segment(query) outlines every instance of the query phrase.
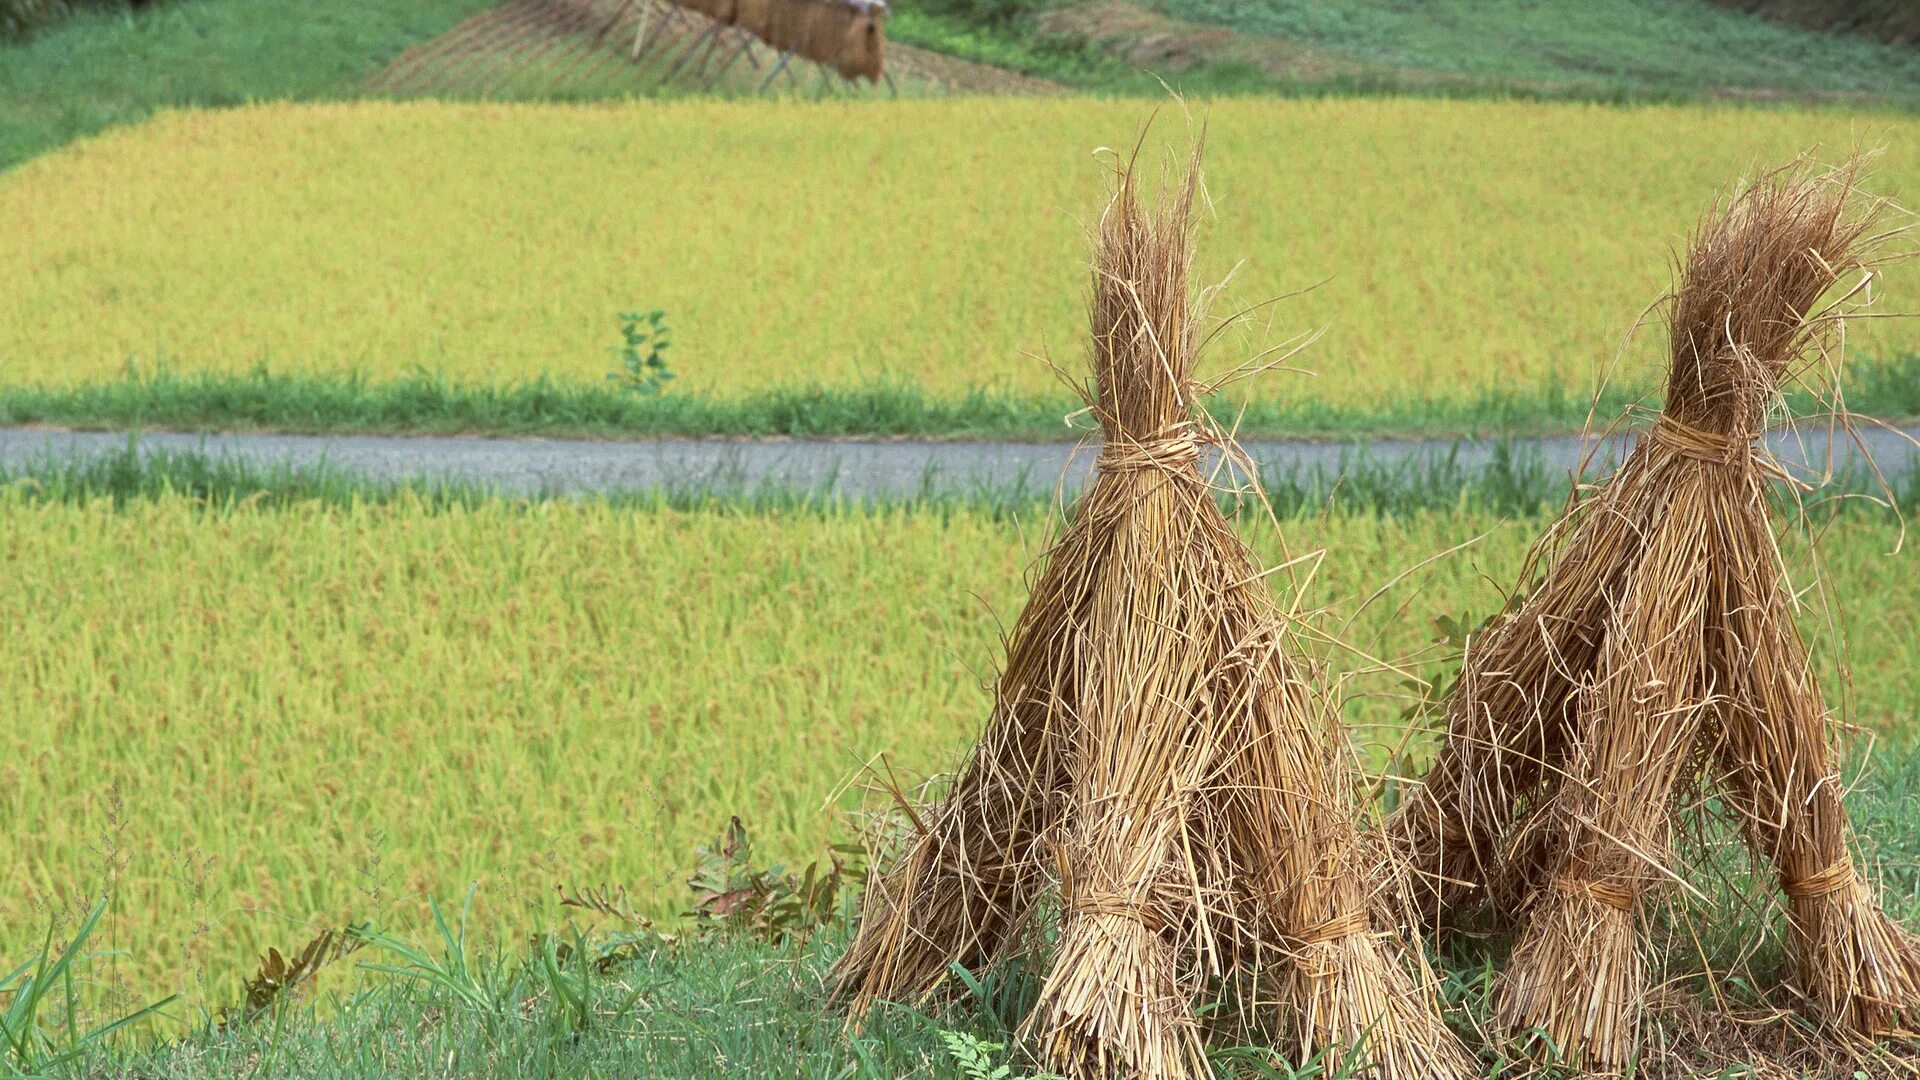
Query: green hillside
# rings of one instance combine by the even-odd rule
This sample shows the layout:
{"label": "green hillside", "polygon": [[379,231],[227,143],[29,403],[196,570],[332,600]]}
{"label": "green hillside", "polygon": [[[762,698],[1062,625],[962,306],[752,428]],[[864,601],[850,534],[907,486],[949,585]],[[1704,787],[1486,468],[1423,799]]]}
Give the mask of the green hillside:
{"label": "green hillside", "polygon": [[[1116,2],[1051,6],[1042,0],[900,0],[889,28],[894,41],[1011,69],[1081,91],[1157,95],[1163,77],[1185,94],[1405,92],[1616,98],[1716,96],[1844,98],[1906,105],[1920,101],[1920,52],[1851,35],[1821,33],[1698,0],[1596,0],[1581,4],[1537,4],[1522,0],[1458,0],[1384,5],[1365,0],[1158,0],[1153,9]],[[353,97],[389,61],[489,6],[488,0],[406,0],[386,6],[315,0],[292,7],[263,0],[176,0],[137,9],[87,8],[0,51],[0,169],[109,126],[171,106],[223,106],[258,100]],[[521,93],[508,80],[489,96],[549,97],[536,89]],[[600,92],[625,97],[635,91],[616,84]],[[649,92],[680,93],[672,84]]]}
{"label": "green hillside", "polygon": [[1817,30],[1861,35],[1894,44],[1920,46],[1920,7],[1909,0],[1714,0],[1718,4]]}
{"label": "green hillside", "polygon": [[1425,0],[1419,3],[1382,3],[1377,0],[1153,0],[1156,11],[1193,22],[1282,39],[1292,44],[1395,68],[1535,85],[1682,93],[1755,92],[1912,97],[1920,93],[1920,52],[1852,36],[1819,33],[1697,0],[1583,0],[1579,3],[1539,3],[1534,0]]}
{"label": "green hillside", "polygon": [[409,47],[446,31],[463,17],[489,6],[488,0],[416,0],[372,5],[341,0],[308,0],[293,6],[271,0],[181,0],[137,11],[90,8],[21,42],[0,44],[0,169],[114,124],[135,121],[164,106],[229,106],[262,99],[299,99],[350,94],[362,80]]}

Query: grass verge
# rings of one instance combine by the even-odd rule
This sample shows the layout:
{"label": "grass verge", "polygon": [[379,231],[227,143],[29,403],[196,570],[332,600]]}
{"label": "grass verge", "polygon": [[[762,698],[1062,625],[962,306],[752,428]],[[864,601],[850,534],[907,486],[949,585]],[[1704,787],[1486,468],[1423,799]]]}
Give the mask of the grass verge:
{"label": "grass verge", "polygon": [[[169,1001],[155,1004],[178,1024],[153,1024],[149,1006],[120,1008],[141,1025],[61,1043],[50,1036],[37,1054],[0,1048],[0,1063],[49,1076],[162,1076],[182,1080],[222,1077],[578,1076],[866,1078],[945,1077],[1012,1080],[1041,1075],[1012,1034],[1036,993],[1039,973],[1019,964],[955,977],[954,996],[923,1007],[881,1006],[855,1031],[828,1001],[828,972],[851,932],[851,893],[837,893],[805,916],[755,923],[702,904],[703,888],[750,880],[792,889],[798,878],[757,868],[743,852],[712,878],[711,853],[693,879],[692,912],[681,922],[657,929],[627,916],[615,892],[526,941],[483,940],[470,934],[469,909],[438,908],[433,929],[407,937],[359,923],[320,938],[290,965],[266,962],[245,1003],[215,1012]],[[1733,851],[1729,833],[1694,851],[1705,857],[1683,865],[1704,899],[1687,906],[1696,937],[1653,958],[1666,992],[1648,1019],[1653,1032],[1640,1075],[1758,1075],[1762,1060],[1714,1040],[1733,1026],[1706,1012],[1713,990],[1766,1034],[1745,1039],[1754,1048],[1771,1036],[1807,1042],[1807,1031],[1764,1012],[1794,1004],[1778,985],[1782,926],[1764,898],[1771,886]],[[1890,913],[1910,926],[1920,915],[1920,833],[1911,795],[1920,787],[1920,754],[1904,749],[1880,755],[1875,773],[1854,783],[1847,802],[1878,871]],[[1484,1037],[1505,939],[1497,936],[1453,939],[1435,957],[1441,1000],[1450,1022],[1480,1052],[1488,1077],[1560,1077],[1558,1071],[1510,1061]],[[1345,1075],[1339,1061],[1294,1062],[1264,1047],[1216,1041],[1209,1055],[1222,1078],[1309,1080]],[[62,952],[85,978],[100,975],[85,935],[98,929],[98,908]],[[1898,1047],[1847,1063],[1865,1077],[1913,1060],[1913,1049]],[[36,1034],[72,1020],[57,997],[29,1019]],[[1678,905],[1650,917],[1650,933],[1678,933]],[[115,1024],[112,1011],[81,1023],[97,1032]],[[326,980],[314,977],[328,963],[351,974]]]}
{"label": "grass verge", "polygon": [[[257,431],[321,434],[469,434],[620,439],[664,437],[902,437],[1060,441],[1081,438],[1090,430],[1085,420],[1065,422],[1080,406],[1073,397],[975,389],[956,394],[938,394],[901,379],[848,388],[820,385],[773,389],[734,398],[667,392],[647,397],[611,384],[543,379],[503,385],[464,383],[423,372],[378,382],[354,375],[295,375],[256,369],[249,373],[160,374],[69,385],[0,387],[0,425],[47,425],[104,430]],[[1230,401],[1218,408],[1244,438],[1318,438],[1566,433],[1582,429],[1591,414],[1611,417],[1637,398],[1623,391],[1605,393],[1598,402],[1550,381],[1536,389],[1485,390],[1466,398],[1386,397],[1363,409],[1312,400],[1249,399],[1238,413]],[[1858,413],[1892,420],[1920,416],[1920,353],[1888,363],[1857,363],[1849,369],[1847,406]],[[1789,400],[1797,415],[1813,410],[1811,397],[1797,392]]]}
{"label": "grass verge", "polygon": [[75,11],[70,18],[19,43],[0,44],[0,116],[0,170],[110,126],[137,121],[162,108],[231,106],[257,101],[352,96],[362,80],[409,47],[443,32],[467,15],[490,6],[491,0],[415,0],[372,8],[340,0],[312,0],[292,10],[271,0],[178,0],[131,11],[110,7]]}
{"label": "grass verge", "polygon": [[1434,0],[1416,5],[1384,5],[1363,0],[1279,0],[1255,5],[1223,0],[1167,0],[1159,9],[1174,16],[1286,40],[1294,44],[1408,70],[1550,86],[1587,86],[1592,93],[1788,94],[1920,97],[1920,56],[1912,50],[1844,34],[1820,34],[1692,0],[1592,0],[1573,7],[1536,5],[1526,0]]}

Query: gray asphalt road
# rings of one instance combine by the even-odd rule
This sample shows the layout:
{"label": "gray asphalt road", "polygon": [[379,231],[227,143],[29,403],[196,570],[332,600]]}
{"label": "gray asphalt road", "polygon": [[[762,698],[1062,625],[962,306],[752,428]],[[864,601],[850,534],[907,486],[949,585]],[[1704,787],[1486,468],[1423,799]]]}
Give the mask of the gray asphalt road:
{"label": "gray asphalt road", "polygon": [[[146,434],[136,440],[140,450],[195,451],[261,465],[326,466],[378,480],[451,480],[514,493],[673,490],[754,491],[785,489],[873,496],[1052,488],[1063,481],[1069,491],[1083,484],[1095,452],[1065,444],[987,443],[925,441],[786,441],[672,440],[621,442],[424,437]],[[1361,444],[1300,441],[1250,441],[1245,448],[1265,467],[1337,476],[1360,456],[1387,467],[1415,467],[1451,456],[1462,472],[1479,472],[1494,458],[1495,442],[1382,438]],[[127,434],[0,428],[0,468],[17,469],[47,457],[74,458],[122,452],[129,443]],[[1824,429],[1772,436],[1774,452],[1789,464],[1817,469],[1830,458],[1841,467],[1859,455],[1851,443],[1830,444]],[[1889,477],[1920,469],[1920,425],[1901,431],[1868,428],[1860,434]],[[1511,445],[1557,471],[1579,463],[1586,447],[1578,436],[1515,440]],[[1599,447],[1601,459],[1617,459],[1623,443]]]}

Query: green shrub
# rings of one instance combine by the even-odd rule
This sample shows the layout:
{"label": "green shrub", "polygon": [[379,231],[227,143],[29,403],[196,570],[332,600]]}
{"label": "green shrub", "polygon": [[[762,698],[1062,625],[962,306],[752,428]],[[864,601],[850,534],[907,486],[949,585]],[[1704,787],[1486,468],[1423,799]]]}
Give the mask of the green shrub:
{"label": "green shrub", "polygon": [[1720,4],[1769,18],[1822,31],[1858,34],[1898,45],[1920,45],[1920,7],[1907,0],[1715,0]]}
{"label": "green shrub", "polygon": [[970,23],[995,27],[1006,27],[1023,16],[1050,6],[1053,0],[915,0],[915,5],[933,13],[958,17]]}
{"label": "green shrub", "polygon": [[66,13],[68,6],[66,0],[0,0],[0,37],[15,38],[22,36],[31,29],[53,21]]}
{"label": "green shrub", "polygon": [[0,0],[0,40],[17,40],[36,30],[56,23],[68,17],[77,7],[108,7],[123,8],[144,6],[145,0]]}

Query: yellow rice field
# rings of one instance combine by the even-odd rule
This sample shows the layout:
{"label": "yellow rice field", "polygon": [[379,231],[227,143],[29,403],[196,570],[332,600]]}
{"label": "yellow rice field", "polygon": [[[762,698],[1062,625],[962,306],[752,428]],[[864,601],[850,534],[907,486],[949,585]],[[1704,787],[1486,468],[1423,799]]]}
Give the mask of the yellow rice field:
{"label": "yellow rice field", "polygon": [[[846,832],[844,784],[881,753],[908,776],[949,768],[982,722],[1000,627],[1018,614],[1024,569],[1045,526],[970,513],[776,514],[656,512],[567,503],[432,511],[418,504],[208,512],[183,499],[112,506],[34,505],[0,492],[0,619],[8,644],[0,676],[0,815],[11,837],[0,875],[0,957],[22,957],[45,925],[109,888],[117,897],[112,933],[133,986],[221,1004],[260,948],[299,944],[315,925],[361,917],[416,928],[428,894],[452,900],[477,881],[479,933],[507,934],[557,922],[556,884],[625,883],[654,914],[673,912],[694,847],[739,813],[771,859],[807,857]],[[1430,615],[1489,611],[1539,525],[1460,514],[1394,519],[1340,516],[1290,525],[1293,546],[1330,549],[1313,595],[1344,613],[1395,570],[1485,533],[1479,544],[1418,572],[1353,622],[1347,637],[1378,656],[1420,651]],[[1892,549],[1897,527],[1860,514],[1829,533],[1830,581],[1844,601],[1855,647],[1856,720],[1883,733],[1909,729],[1920,690],[1920,577]],[[1375,759],[1401,732],[1397,675],[1359,677],[1348,712]],[[1271,534],[1255,530],[1263,559],[1278,556]]]}
{"label": "yellow rice field", "polygon": [[[665,308],[674,332],[672,392],[739,396],[772,386],[905,380],[942,394],[973,387],[1048,390],[1052,376],[1026,352],[1080,349],[1083,221],[1103,178],[1093,150],[1130,144],[1146,111],[1138,102],[1058,99],[808,103],[652,102],[579,107],[376,102],[176,112],[66,148],[0,177],[0,265],[7,267],[8,302],[0,307],[0,377],[11,383],[84,383],[165,362],[177,370],[351,371],[377,378],[423,370],[495,385],[537,377],[598,381],[612,368],[618,311]],[[1271,323],[1227,340],[1223,360],[1312,327],[1328,331],[1307,361],[1318,377],[1265,379],[1253,393],[1363,406],[1385,395],[1454,397],[1557,383],[1582,391],[1666,280],[1666,253],[1726,179],[1817,144],[1831,158],[1857,143],[1885,146],[1874,190],[1920,199],[1920,122],[1909,116],[1775,109],[1395,100],[1228,100],[1194,108],[1208,125],[1213,216],[1201,239],[1203,268],[1217,277],[1242,259],[1226,307],[1320,285],[1271,309]],[[1877,355],[1913,349],[1920,332],[1910,321],[1863,328],[1854,343]],[[1882,284],[1887,310],[1920,307],[1911,268]],[[1157,132],[1171,141],[1185,132],[1179,108],[1163,108]]]}

